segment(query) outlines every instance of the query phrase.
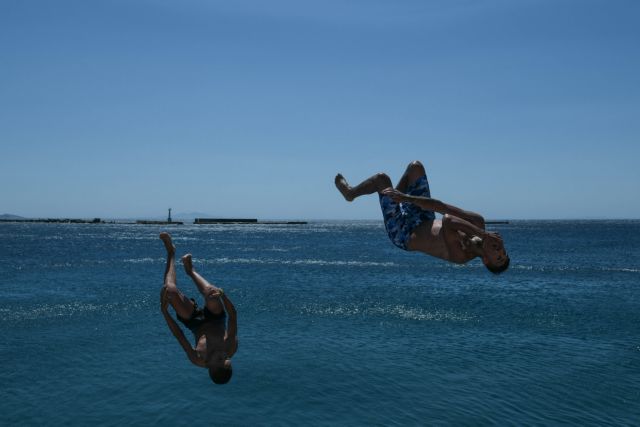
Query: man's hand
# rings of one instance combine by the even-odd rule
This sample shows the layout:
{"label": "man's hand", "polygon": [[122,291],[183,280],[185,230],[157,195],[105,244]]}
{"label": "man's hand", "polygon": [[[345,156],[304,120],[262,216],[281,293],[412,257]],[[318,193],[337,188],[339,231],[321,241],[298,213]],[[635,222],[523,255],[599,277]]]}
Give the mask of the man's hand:
{"label": "man's hand", "polygon": [[224,290],[223,292],[222,288],[216,288],[207,294],[207,299],[214,299],[222,297],[224,294]]}
{"label": "man's hand", "polygon": [[382,194],[391,198],[393,201],[398,203],[406,201],[409,197],[405,194],[396,189],[392,188],[387,188],[382,191]]}

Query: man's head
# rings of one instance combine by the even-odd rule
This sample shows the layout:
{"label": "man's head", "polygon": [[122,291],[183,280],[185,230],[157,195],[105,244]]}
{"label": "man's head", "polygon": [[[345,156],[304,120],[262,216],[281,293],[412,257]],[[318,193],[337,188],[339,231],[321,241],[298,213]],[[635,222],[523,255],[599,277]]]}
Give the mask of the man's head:
{"label": "man's head", "polygon": [[230,379],[232,375],[232,367],[230,359],[226,358],[221,359],[214,359],[207,365],[208,367],[209,375],[212,381],[217,384],[223,384],[227,383]]}
{"label": "man's head", "polygon": [[496,233],[491,235],[483,241],[483,252],[482,259],[484,264],[488,270],[495,274],[498,274],[504,271],[509,267],[510,259],[506,252],[502,238]]}

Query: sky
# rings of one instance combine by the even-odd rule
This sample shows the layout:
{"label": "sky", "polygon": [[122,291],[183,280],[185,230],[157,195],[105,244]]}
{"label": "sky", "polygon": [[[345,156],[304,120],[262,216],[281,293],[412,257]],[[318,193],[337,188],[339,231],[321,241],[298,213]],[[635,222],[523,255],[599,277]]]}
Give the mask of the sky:
{"label": "sky", "polygon": [[218,217],[245,217],[263,219],[381,219],[376,195],[345,202],[332,184],[338,171],[354,184],[380,171],[397,181],[410,161],[421,160],[427,169],[433,197],[494,219],[640,218],[640,2],[633,0],[322,0],[221,1],[209,0],[1,0],[0,15],[0,212],[30,217],[145,218],[164,216],[170,206],[174,213],[196,212]]}

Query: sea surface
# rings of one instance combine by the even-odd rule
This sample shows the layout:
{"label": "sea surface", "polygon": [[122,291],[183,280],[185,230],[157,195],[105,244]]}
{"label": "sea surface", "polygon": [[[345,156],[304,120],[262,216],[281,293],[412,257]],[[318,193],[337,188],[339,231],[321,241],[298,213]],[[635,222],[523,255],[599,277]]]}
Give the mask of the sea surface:
{"label": "sea surface", "polygon": [[[511,270],[495,277],[477,260],[460,267],[426,256],[397,249],[388,240],[381,222],[312,222],[306,225],[213,225],[153,226],[114,224],[0,224],[0,425],[451,425],[640,425],[640,221],[517,221],[489,227],[502,233],[511,257]],[[213,385],[205,370],[192,366],[159,312],[159,296],[166,260],[159,233],[165,229],[172,234],[179,255],[192,252],[196,270],[226,291],[238,310],[239,350],[233,359],[234,375],[228,385]],[[188,295],[198,298],[197,289],[178,264],[178,286]]]}

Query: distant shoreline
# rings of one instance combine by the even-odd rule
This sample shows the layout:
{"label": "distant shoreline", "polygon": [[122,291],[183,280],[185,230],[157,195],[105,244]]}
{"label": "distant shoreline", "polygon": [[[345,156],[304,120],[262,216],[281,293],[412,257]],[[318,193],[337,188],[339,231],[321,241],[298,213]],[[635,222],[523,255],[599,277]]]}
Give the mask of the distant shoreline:
{"label": "distant shoreline", "polygon": [[[44,223],[67,224],[95,224],[150,225],[184,225],[184,221],[139,220],[103,220],[100,218],[87,219],[69,218],[0,218],[0,223]],[[251,224],[284,225],[304,225],[309,223],[306,221],[295,220],[285,221],[276,221],[270,220],[260,221],[256,219],[234,218],[196,218],[192,223],[201,225],[216,224]]]}
{"label": "distant shoreline", "polygon": [[[375,222],[380,220],[374,219],[321,219],[299,220],[260,220],[253,218],[212,218],[176,219],[175,221],[157,220],[115,219],[87,218],[29,218],[13,216],[9,218],[5,214],[0,217],[0,223],[40,223],[63,224],[108,224],[131,225],[199,225],[203,226],[210,225],[222,225],[226,224],[231,225],[249,225],[253,224],[262,225],[305,225],[309,223],[320,222]],[[488,225],[506,225],[525,222],[537,222],[541,223],[550,222],[603,222],[626,221],[640,221],[640,218],[626,218],[608,219],[510,219],[490,220],[484,221]]]}

